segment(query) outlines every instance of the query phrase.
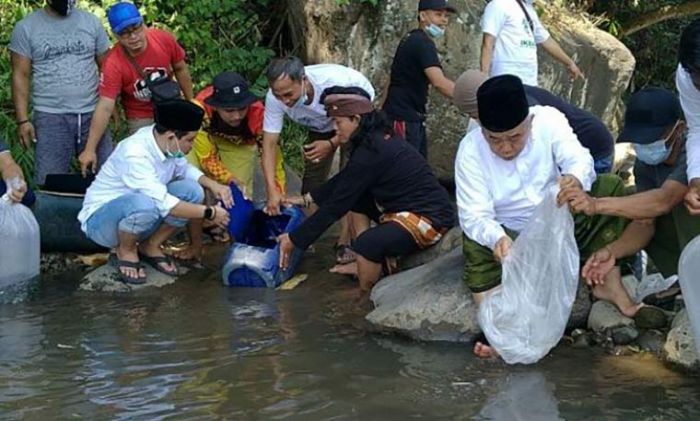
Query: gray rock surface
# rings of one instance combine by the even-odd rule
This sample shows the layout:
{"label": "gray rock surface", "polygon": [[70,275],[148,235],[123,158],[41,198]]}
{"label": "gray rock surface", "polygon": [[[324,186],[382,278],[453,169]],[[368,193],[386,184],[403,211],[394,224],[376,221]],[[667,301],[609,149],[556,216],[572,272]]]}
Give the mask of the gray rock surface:
{"label": "gray rock surface", "polygon": [[664,352],[666,360],[683,368],[691,370],[696,370],[700,369],[700,361],[694,340],[687,311],[683,309],[678,314],[673,321],[672,328],[669,332],[664,347]]}
{"label": "gray rock surface", "polygon": [[[161,288],[165,286],[173,284],[178,279],[157,271],[146,265],[146,271],[148,282],[142,285],[132,285],[121,282],[117,270],[113,267],[108,265],[104,265],[89,273],[82,279],[79,288],[84,291],[101,292],[128,292],[154,288]],[[179,267],[180,275],[187,273],[188,269],[183,266]]]}
{"label": "gray rock surface", "polygon": [[635,341],[639,336],[639,332],[635,327],[631,326],[618,326],[610,330],[610,335],[614,343],[618,345],[627,345]]}
{"label": "gray rock surface", "polygon": [[425,250],[415,253],[404,258],[399,261],[399,266],[401,270],[407,270],[430,262],[448,253],[456,248],[461,248],[462,244],[462,231],[460,227],[454,227],[444,235],[442,239],[435,245]]}
{"label": "gray rock surface", "polygon": [[[358,69],[370,78],[374,85],[381,104],[389,78],[389,71],[398,42],[410,30],[416,27],[416,1],[384,0],[375,7],[358,1],[342,6],[335,0],[300,1],[292,0],[289,5],[304,48],[307,63],[341,63]],[[629,83],[635,64],[634,58],[628,49],[612,35],[597,29],[582,16],[567,16],[557,12],[540,17],[566,51],[570,53],[587,76],[585,80],[571,83],[564,67],[544,54],[540,54],[540,85],[599,116],[614,130],[621,97]],[[487,2],[482,0],[455,0],[451,2],[460,12],[451,22],[445,37],[437,42],[446,74],[454,80],[467,68],[479,69],[481,39],[480,19]],[[428,106],[428,135],[430,140],[429,155],[431,165],[439,178],[453,178],[454,158],[459,141],[464,137],[467,121],[450,102],[433,90]]]}
{"label": "gray rock surface", "polygon": [[633,326],[634,322],[632,319],[622,315],[618,309],[612,304],[605,301],[600,300],[593,303],[588,319],[588,328],[597,333],[609,332],[611,330],[618,327],[627,326]]}
{"label": "gray rock surface", "polygon": [[593,304],[590,291],[586,284],[582,280],[579,284],[576,297],[574,302],[569,320],[567,324],[567,330],[586,327],[587,321]]}
{"label": "gray rock surface", "polygon": [[637,340],[640,349],[657,354],[661,354],[663,351],[666,339],[665,334],[661,331],[652,329],[642,332]]}
{"label": "gray rock surface", "polygon": [[460,248],[455,250],[427,264],[386,278],[379,282],[372,291],[371,298],[376,308],[365,317],[379,331],[403,334],[416,340],[435,341],[472,342],[480,332],[475,304],[467,287],[462,281],[463,259]]}

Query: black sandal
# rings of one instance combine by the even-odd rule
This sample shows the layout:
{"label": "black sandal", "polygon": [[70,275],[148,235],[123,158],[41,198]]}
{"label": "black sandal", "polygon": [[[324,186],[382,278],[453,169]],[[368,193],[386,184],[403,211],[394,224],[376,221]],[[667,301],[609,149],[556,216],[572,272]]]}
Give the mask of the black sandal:
{"label": "black sandal", "polygon": [[[157,271],[167,275],[175,277],[178,276],[178,270],[176,265],[174,261],[171,256],[148,256],[139,252],[139,256],[142,262],[147,264]],[[160,265],[166,263],[176,268],[172,272],[165,269]]]}
{"label": "black sandal", "polygon": [[143,269],[143,265],[139,262],[132,262],[119,259],[115,253],[110,253],[108,259],[108,263],[117,270],[119,276],[119,280],[125,284],[136,285],[142,285],[146,283],[148,278],[134,277],[127,275],[120,270],[120,268],[132,268],[138,271]]}

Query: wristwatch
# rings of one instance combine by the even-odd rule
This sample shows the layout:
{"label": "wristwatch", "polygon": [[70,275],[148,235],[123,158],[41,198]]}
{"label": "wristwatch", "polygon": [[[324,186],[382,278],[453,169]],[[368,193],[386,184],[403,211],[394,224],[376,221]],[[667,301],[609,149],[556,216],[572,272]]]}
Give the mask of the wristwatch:
{"label": "wristwatch", "polygon": [[214,208],[206,206],[204,213],[204,219],[209,220],[213,220],[215,215],[215,211]]}

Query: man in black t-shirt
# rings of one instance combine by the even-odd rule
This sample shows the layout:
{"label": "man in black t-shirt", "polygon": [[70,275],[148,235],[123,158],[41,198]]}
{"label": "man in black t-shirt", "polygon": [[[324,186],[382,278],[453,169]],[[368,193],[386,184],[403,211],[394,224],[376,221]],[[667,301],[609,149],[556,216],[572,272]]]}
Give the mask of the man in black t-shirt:
{"label": "man in black t-shirt", "polygon": [[387,96],[383,109],[393,121],[396,133],[418,149],[423,156],[427,158],[427,139],[425,127],[426,106],[429,86],[434,85],[444,97],[452,98],[454,83],[445,77],[434,40],[443,36],[449,19],[449,13],[455,13],[456,9],[448,5],[447,0],[419,0],[419,28],[411,31],[401,39],[392,63],[390,83]]}
{"label": "man in black t-shirt", "polygon": [[[597,117],[591,113],[575,106],[546,90],[535,86],[524,85],[528,102],[530,106],[540,105],[553,107],[564,114],[583,147],[588,149],[594,160],[594,167],[597,174],[609,173],[612,168],[614,152],[614,139],[603,122]],[[478,88],[488,79],[487,75],[477,70],[467,70],[456,80],[453,98],[454,104],[463,112],[478,121],[478,113],[476,97]]]}
{"label": "man in black t-shirt", "polygon": [[638,193],[626,197],[604,198],[591,198],[584,194],[572,203],[573,210],[590,214],[621,216],[632,220],[620,238],[592,255],[583,270],[583,276],[595,280],[617,260],[635,254],[642,249],[646,250],[657,268],[666,277],[676,274],[680,255],[686,244],[700,233],[700,218],[692,218],[682,202],[688,190],[686,171],[686,126],[682,118],[680,103],[674,94],[662,88],[646,88],[631,96],[627,104],[624,127],[617,141],[633,143],[637,156],[634,172]]}

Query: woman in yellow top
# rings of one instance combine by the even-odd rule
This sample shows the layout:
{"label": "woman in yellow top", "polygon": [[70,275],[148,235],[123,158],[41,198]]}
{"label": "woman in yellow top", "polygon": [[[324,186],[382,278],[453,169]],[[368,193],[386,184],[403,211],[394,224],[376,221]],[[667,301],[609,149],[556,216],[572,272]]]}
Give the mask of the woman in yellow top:
{"label": "woman in yellow top", "polygon": [[[205,109],[207,117],[202,129],[196,136],[193,147],[187,157],[190,163],[201,170],[209,177],[224,185],[233,183],[248,197],[253,197],[253,188],[264,188],[265,186],[254,186],[255,165],[260,165],[260,151],[264,112],[264,104],[249,91],[248,85],[244,78],[235,72],[222,72],[214,78],[213,85],[206,88],[196,96],[195,101]],[[202,228],[195,223],[190,226],[191,245],[177,254],[178,258],[186,260],[200,257],[202,246]],[[286,182],[281,151],[278,149],[276,175],[277,187],[283,195],[286,190]]]}

